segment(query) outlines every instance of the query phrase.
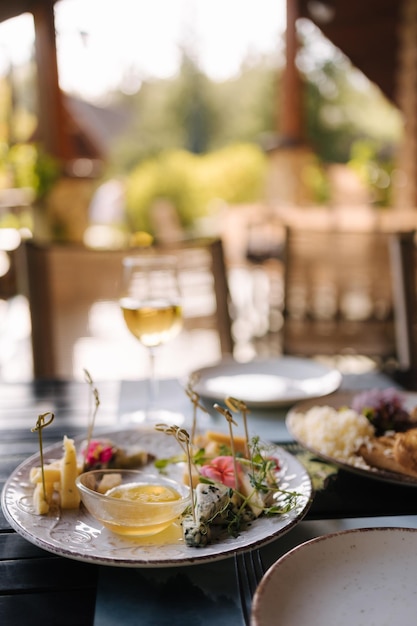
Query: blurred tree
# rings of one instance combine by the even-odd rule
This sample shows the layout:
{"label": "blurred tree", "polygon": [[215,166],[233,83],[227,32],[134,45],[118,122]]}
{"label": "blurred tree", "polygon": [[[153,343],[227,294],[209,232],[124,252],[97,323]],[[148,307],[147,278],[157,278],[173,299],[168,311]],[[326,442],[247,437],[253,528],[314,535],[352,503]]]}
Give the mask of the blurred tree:
{"label": "blurred tree", "polygon": [[139,164],[126,178],[126,198],[128,221],[133,231],[145,231],[155,234],[152,219],[152,212],[156,204],[162,200],[169,202],[177,214],[182,228],[186,231],[191,231],[197,219],[208,215],[215,200],[235,204],[257,200],[262,195],[266,170],[265,156],[260,148],[252,144],[235,144],[218,151],[214,151],[205,155],[196,155],[184,150],[167,151]]}
{"label": "blurred tree", "polygon": [[359,140],[353,143],[351,151],[351,157],[349,164],[358,174],[360,178],[369,189],[371,193],[371,202],[376,206],[385,207],[392,206],[392,185],[391,187],[392,176],[395,170],[395,160],[392,151],[386,150],[380,141],[367,139],[369,140]]}
{"label": "blurred tree", "polygon": [[[211,80],[202,73],[194,59],[192,46],[184,50],[179,74],[169,80],[145,80],[136,94],[128,95],[119,92],[107,95],[110,106],[122,104],[130,121],[124,133],[111,146],[106,177],[122,174],[139,178],[138,169],[143,162],[147,169],[158,156],[174,151],[187,151],[192,155],[214,155],[206,160],[204,178],[216,175],[216,183],[212,186],[221,197],[239,202],[254,201],[256,193],[262,198],[262,188],[258,186],[260,168],[258,159],[253,160],[254,171],[252,176],[233,151],[215,154],[233,144],[251,144],[259,150],[264,138],[276,130],[276,112],[279,108],[281,75],[284,62],[283,55],[272,55],[256,59],[248,57],[242,65],[240,73],[232,79],[219,82]],[[302,24],[300,31],[304,43],[297,63],[306,83],[305,101],[308,139],[318,158],[318,163],[348,163],[352,160],[357,167],[359,155],[351,153],[357,142],[370,142],[377,146],[372,155],[372,163],[378,164],[383,155],[392,155],[401,132],[401,121],[398,111],[385,100],[377,88],[364,78],[340,52],[323,39],[318,30]],[[22,142],[29,140],[32,131],[35,108],[33,82],[29,73],[15,73],[15,87],[19,94],[19,109],[14,111],[14,135]],[[7,119],[3,113],[9,97],[0,84],[0,140],[7,141]],[[21,167],[8,150],[0,150],[0,184],[4,184],[2,176],[10,167]],[[191,194],[182,171],[187,162],[192,177],[199,181],[202,174],[197,175],[193,160],[183,157],[177,173],[188,191],[184,195]],[[183,199],[177,203],[186,222],[192,204],[197,214],[201,209],[201,199],[188,202]],[[314,170],[311,175],[320,197],[325,198],[325,183]],[[161,171],[165,168],[167,177],[172,178],[172,166],[161,156]],[[366,170],[366,152],[361,152],[361,169]],[[156,195],[149,191],[149,184],[142,180],[144,194]],[[26,174],[15,176],[16,184],[28,179]],[[375,167],[368,167],[368,180],[374,176]]]}
{"label": "blurred tree", "polygon": [[143,159],[156,155],[163,150],[184,149],[198,155],[238,142],[250,142],[257,144],[271,128],[276,98],[277,71],[270,60],[264,58],[261,64],[243,66],[240,75],[234,79],[221,82],[213,82],[199,70],[191,57],[184,53],[180,71],[174,79],[144,82],[138,94],[127,97],[121,94],[114,94],[116,101],[123,100],[128,106],[131,123],[125,134],[114,145],[111,156],[111,163],[117,163],[122,171],[128,171]]}
{"label": "blurred tree", "polygon": [[184,52],[182,58],[181,70],[175,82],[175,87],[171,96],[170,108],[175,122],[182,131],[182,144],[184,148],[195,154],[201,154],[207,152],[210,148],[212,132],[216,125],[216,113],[212,101],[212,92],[209,79],[201,72],[192,57]]}
{"label": "blurred tree", "polygon": [[[114,149],[112,159],[127,171],[142,159],[157,154],[162,150],[177,148],[185,149],[197,154],[220,148],[235,142],[252,142],[259,145],[274,129],[276,112],[280,100],[279,87],[282,68],[269,57],[243,65],[239,76],[223,82],[211,81],[199,71],[191,57],[184,55],[179,75],[175,79],[145,82],[138,94],[128,99],[132,124],[125,136],[119,140]],[[398,110],[384,98],[380,91],[352,66],[346,57],[328,44],[320,54],[313,50],[321,42],[315,37],[306,37],[300,58],[300,70],[305,78],[307,138],[319,158],[324,162],[347,163],[350,159],[352,145],[359,139],[377,140],[387,149],[391,151],[400,138],[402,125]]]}

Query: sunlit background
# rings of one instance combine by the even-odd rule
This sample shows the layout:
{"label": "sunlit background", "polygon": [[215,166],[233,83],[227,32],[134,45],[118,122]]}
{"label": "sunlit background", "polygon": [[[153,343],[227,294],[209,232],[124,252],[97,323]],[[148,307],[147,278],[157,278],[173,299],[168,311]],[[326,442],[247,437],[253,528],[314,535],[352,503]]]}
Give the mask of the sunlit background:
{"label": "sunlit background", "polygon": [[[142,80],[150,77],[167,78],[178,72],[183,47],[191,49],[201,70],[215,80],[223,80],[238,74],[244,61],[266,55],[276,55],[281,46],[280,39],[285,27],[285,0],[117,0],[67,0],[56,5],[57,46],[60,81],[62,89],[87,98],[100,99],[110,90],[117,89],[130,93],[140,88]],[[18,67],[28,61],[33,53],[34,34],[32,16],[24,15],[0,25],[0,72],[8,73],[10,63]]]}
{"label": "sunlit background", "polygon": [[[61,0],[54,5],[59,82],[73,123],[96,139],[106,158],[106,167],[92,184],[104,184],[102,191],[107,200],[122,186],[125,215],[119,222],[116,209],[106,205],[104,213],[96,210],[98,196],[87,206],[90,223],[85,229],[85,214],[66,225],[69,230],[63,234],[70,239],[82,232],[83,243],[95,247],[117,245],[126,238],[126,220],[134,232],[162,228],[150,219],[158,197],[169,198],[179,236],[221,235],[226,245],[240,354],[245,360],[256,356],[260,340],[279,329],[282,319],[276,286],[271,287],[271,275],[257,267],[258,259],[279,254],[281,229],[275,229],[271,206],[265,192],[269,164],[265,147],[278,130],[277,121],[283,95],[280,83],[285,66],[286,0]],[[311,206],[329,206],[338,202],[389,207],[394,168],[392,157],[401,134],[402,122],[398,111],[367,78],[306,19],[297,24],[301,45],[296,64],[304,80],[307,135],[315,152],[304,181]],[[27,206],[40,204],[40,183],[26,165],[40,169],[53,180],[53,165],[37,157],[32,144],[36,138],[37,116],[33,16],[26,14],[0,24],[0,199],[5,196],[4,206],[21,193]],[[26,354],[30,335],[26,303],[19,297],[1,301],[0,362],[5,377],[31,377],[31,364],[13,357],[16,353]],[[24,208],[12,213],[0,213],[0,277],[7,273],[7,251],[18,231],[24,237],[34,229]],[[98,340],[104,355],[108,349],[103,343],[103,323],[96,314]],[[124,343],[117,360],[123,365],[122,377],[129,374]],[[113,351],[122,345],[119,335],[111,338]],[[85,358],[81,345],[78,367],[80,372]],[[107,361],[99,356],[98,367],[103,368]],[[79,158],[79,168],[92,160]]]}

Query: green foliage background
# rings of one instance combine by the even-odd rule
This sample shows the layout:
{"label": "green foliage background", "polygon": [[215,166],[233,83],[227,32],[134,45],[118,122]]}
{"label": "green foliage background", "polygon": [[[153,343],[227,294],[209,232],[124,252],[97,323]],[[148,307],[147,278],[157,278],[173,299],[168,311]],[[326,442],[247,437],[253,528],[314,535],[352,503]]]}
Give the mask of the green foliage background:
{"label": "green foliage background", "polygon": [[[281,78],[284,61],[283,56],[246,59],[237,77],[223,82],[214,82],[201,72],[190,53],[184,49],[181,67],[177,76],[166,80],[145,80],[136,94],[126,95],[119,91],[108,95],[107,106],[123,110],[127,122],[125,131],[111,142],[106,178],[121,175],[126,182],[127,196],[126,209],[130,226],[133,230],[151,230],[150,211],[158,199],[168,200],[175,206],[184,228],[190,228],[195,220],[210,213],[217,199],[234,205],[263,199],[268,162],[264,149],[266,139],[280,131],[278,124],[281,95]],[[317,156],[317,164],[308,175],[317,204],[326,201],[326,164],[345,163],[357,170],[372,191],[375,205],[386,206],[390,201],[390,177],[394,167],[396,147],[401,136],[402,124],[399,112],[349,62],[342,54],[327,44],[327,49],[317,32],[305,28],[300,30],[304,41],[298,64],[305,84],[305,103],[306,139]],[[33,94],[33,76],[29,72],[22,80],[18,92],[24,95],[20,107],[11,106],[11,94],[5,81],[0,81],[0,186],[28,186],[32,188],[37,197],[42,196],[59,173],[55,163],[29,142],[37,120]]]}
{"label": "green foliage background", "polygon": [[259,199],[262,194],[266,169],[266,156],[255,144],[232,144],[220,150],[202,155],[198,155],[182,150],[165,151],[156,157],[144,161],[131,171],[126,179],[126,207],[131,228],[135,231],[145,230],[152,233],[151,209],[157,200],[168,200],[176,209],[182,226],[187,230],[192,227],[196,219],[208,215],[214,199],[218,199],[231,204],[238,204]]}

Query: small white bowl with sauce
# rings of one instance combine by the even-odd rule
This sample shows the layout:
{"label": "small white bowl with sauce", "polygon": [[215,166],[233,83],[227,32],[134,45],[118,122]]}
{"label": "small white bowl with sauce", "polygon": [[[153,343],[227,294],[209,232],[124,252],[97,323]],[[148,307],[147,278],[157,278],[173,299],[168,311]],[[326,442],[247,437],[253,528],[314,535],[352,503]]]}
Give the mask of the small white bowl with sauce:
{"label": "small white bowl with sauce", "polygon": [[88,471],[78,476],[75,482],[83,504],[92,516],[102,523],[109,530],[119,535],[142,537],[154,535],[164,530],[179,518],[191,503],[189,486],[146,469],[130,470],[105,469]]}

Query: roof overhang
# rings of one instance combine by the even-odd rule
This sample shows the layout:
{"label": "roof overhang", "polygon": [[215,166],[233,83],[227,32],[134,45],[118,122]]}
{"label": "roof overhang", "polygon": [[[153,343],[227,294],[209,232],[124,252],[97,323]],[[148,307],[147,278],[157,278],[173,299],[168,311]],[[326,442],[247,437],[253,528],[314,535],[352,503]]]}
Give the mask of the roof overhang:
{"label": "roof overhang", "polygon": [[401,21],[402,0],[297,0],[300,17],[308,18],[318,27],[327,38],[349,58],[353,65],[363,72],[368,78],[378,86],[388,99],[396,103],[397,98],[397,88],[396,81],[399,59],[399,25]]}

